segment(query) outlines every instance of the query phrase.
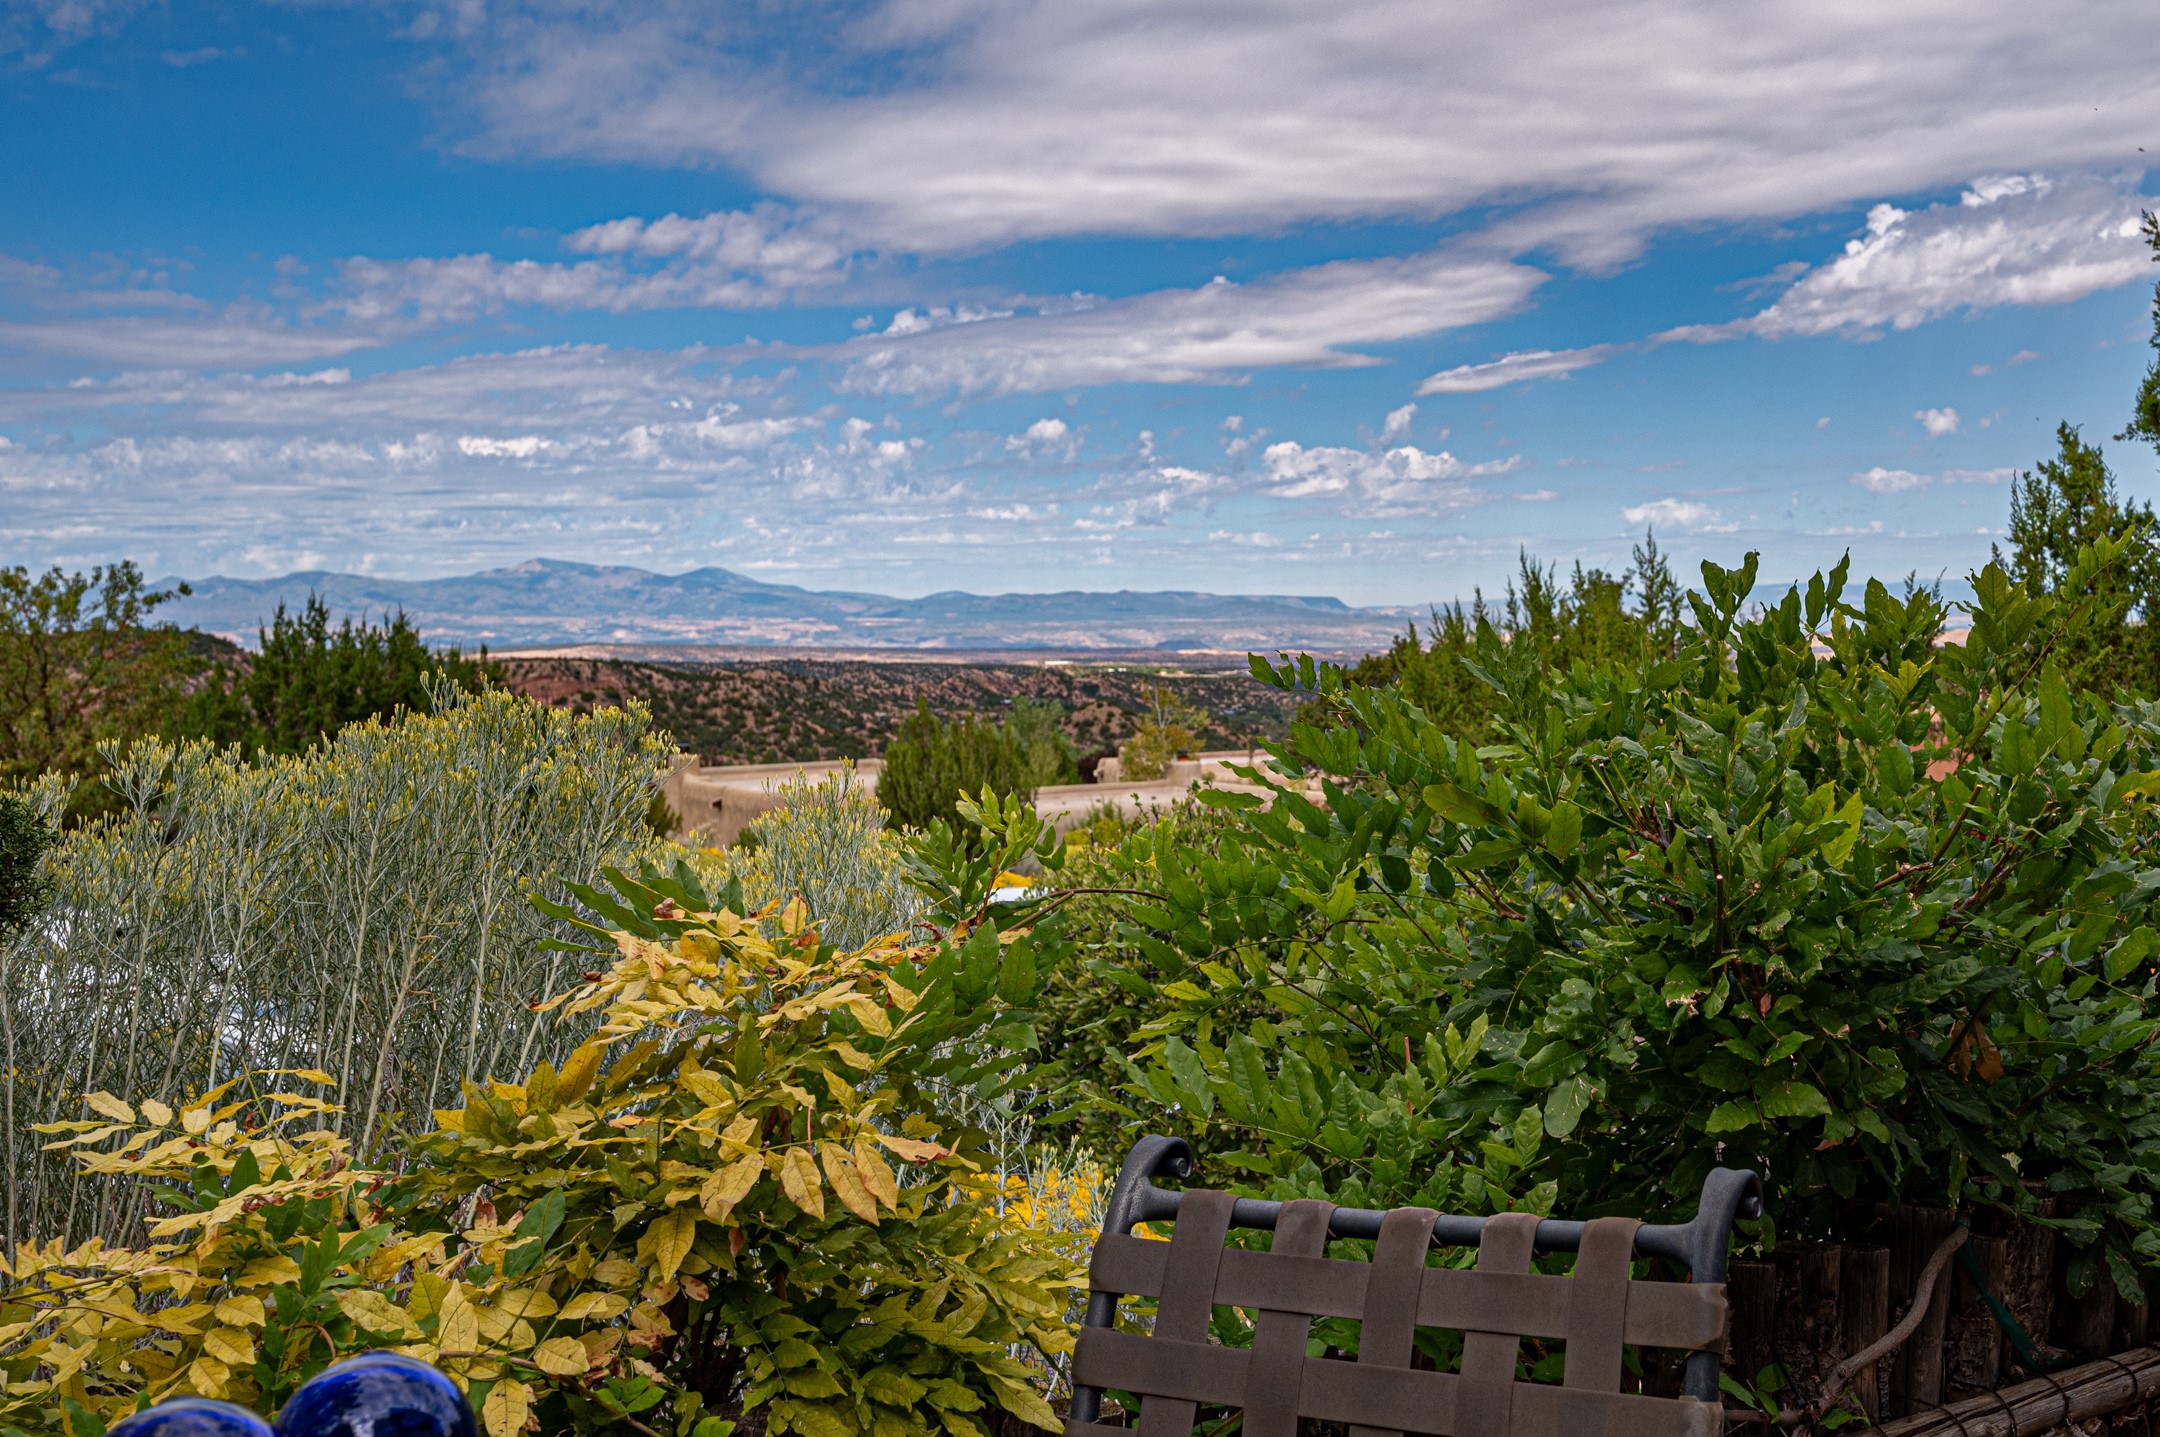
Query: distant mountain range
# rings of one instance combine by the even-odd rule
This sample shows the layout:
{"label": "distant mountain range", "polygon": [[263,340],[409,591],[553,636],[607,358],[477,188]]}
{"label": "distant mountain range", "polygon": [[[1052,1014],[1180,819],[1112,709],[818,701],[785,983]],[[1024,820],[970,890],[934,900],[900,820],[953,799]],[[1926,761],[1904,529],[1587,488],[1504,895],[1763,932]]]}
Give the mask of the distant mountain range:
{"label": "distant mountain range", "polygon": [[670,644],[911,650],[1370,650],[1384,647],[1421,608],[1356,608],[1330,597],[1207,594],[1188,591],[1135,591],[984,595],[948,591],[913,599],[765,583],[716,567],[669,575],[629,567],[537,559],[508,568],[433,580],[400,580],[311,570],[260,581],[219,577],[189,581],[193,594],[159,610],[160,616],[251,644],[278,604],[297,611],[314,592],[337,614],[378,616],[401,609],[430,642],[507,649],[579,645]]}

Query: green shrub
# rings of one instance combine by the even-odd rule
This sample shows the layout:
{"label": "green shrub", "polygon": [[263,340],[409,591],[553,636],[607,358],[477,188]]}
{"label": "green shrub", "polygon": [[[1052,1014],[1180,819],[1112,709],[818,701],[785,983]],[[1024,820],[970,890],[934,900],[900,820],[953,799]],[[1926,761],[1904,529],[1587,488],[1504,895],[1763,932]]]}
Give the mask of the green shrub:
{"label": "green shrub", "polygon": [[184,591],[151,591],[134,563],[124,562],[70,575],[56,568],[34,577],[22,567],[0,568],[0,780],[30,780],[49,771],[77,778],[98,768],[98,745],[155,731],[172,717],[186,679],[201,666],[189,651],[189,635],[171,626],[152,623],[152,611]]}
{"label": "green shrub", "polygon": [[213,667],[199,690],[188,699],[173,728],[175,738],[202,738],[273,754],[298,754],[353,722],[405,712],[430,713],[438,692],[475,691],[496,675],[483,650],[478,661],[466,660],[458,650],[431,652],[402,612],[377,623],[345,619],[333,631],[327,606],[311,593],[300,615],[290,615],[281,602],[267,628],[258,631],[258,649],[243,661]]}
{"label": "green shrub", "polygon": [[1024,695],[1013,698],[1004,726],[1021,751],[1029,789],[1079,783],[1078,756],[1071,741],[1063,731],[1064,705],[1054,700],[1037,701]]}
{"label": "green shrub", "polygon": [[925,829],[933,822],[957,823],[958,803],[987,789],[1000,796],[1032,797],[1035,785],[1028,753],[1012,730],[971,715],[954,720],[940,719],[919,699],[916,712],[907,719],[887,747],[878,782],[878,800],[898,825]]}
{"label": "green shrub", "polygon": [[2160,707],[2071,690],[2052,658],[2117,546],[2088,547],[2055,596],[2029,596],[1993,566],[1979,576],[1969,642],[1936,646],[1944,609],[1925,589],[1900,600],[1872,581],[1858,604],[1843,596],[1844,566],[1758,612],[1744,608],[1756,569],[1708,566],[1677,656],[1649,667],[1581,665],[1561,674],[1484,628],[1476,658],[1502,703],[1497,727],[1482,745],[1456,738],[1396,691],[1363,689],[1311,664],[1256,667],[1277,684],[1316,690],[1327,719],[1298,724],[1276,755],[1295,774],[1320,776],[1325,799],[1202,794],[1235,821],[1200,845],[1167,826],[1136,835],[1102,882],[1123,923],[1096,951],[1103,964],[1144,964],[1160,1005],[1137,1035],[1120,1097],[1137,1114],[1172,1111],[1258,1186],[1373,1205],[1680,1212],[1712,1162],[1756,1167],[1770,1183],[1778,1228],[1802,1236],[1836,1236],[1847,1203],[1914,1201],[2032,1211],[2046,1194],[2081,1290],[2103,1250],[2124,1290],[2160,1262],[2152,1209],[2160,1158],[2153,846],[2160,838]]}
{"label": "green shrub", "polygon": [[1577,564],[1568,583],[1561,584],[1557,571],[1522,554],[1503,601],[1489,608],[1481,592],[1467,608],[1460,603],[1435,611],[1423,641],[1415,624],[1384,653],[1366,657],[1349,671],[1350,682],[1368,686],[1393,685],[1447,732],[1472,737],[1483,733],[1498,711],[1498,697],[1473,671],[1479,627],[1492,623],[1514,643],[1528,645],[1549,667],[1564,670],[1578,663],[1647,665],[1672,655],[1680,638],[1684,608],[1682,589],[1650,532],[1634,550],[1632,567],[1617,576]]}
{"label": "green shrub", "polygon": [[51,883],[43,870],[44,858],[53,841],[53,833],[34,805],[22,796],[0,793],[0,946],[8,943],[43,911],[50,898]]}

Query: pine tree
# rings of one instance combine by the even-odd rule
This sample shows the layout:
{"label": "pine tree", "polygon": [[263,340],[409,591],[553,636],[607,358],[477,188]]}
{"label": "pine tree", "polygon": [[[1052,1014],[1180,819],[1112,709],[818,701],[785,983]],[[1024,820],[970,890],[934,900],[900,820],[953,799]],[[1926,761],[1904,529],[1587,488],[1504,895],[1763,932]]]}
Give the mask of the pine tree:
{"label": "pine tree", "polygon": [[402,611],[377,623],[345,619],[333,631],[326,603],[312,594],[298,616],[279,604],[268,627],[258,630],[259,650],[244,664],[218,669],[190,703],[178,726],[183,733],[241,745],[251,751],[296,754],[353,722],[403,711],[431,712],[430,681],[446,681],[475,692],[495,676],[483,649],[478,661],[465,659],[456,648],[433,653]]}
{"label": "pine tree", "polygon": [[2101,536],[2128,541],[2128,550],[2118,563],[2103,570],[2090,592],[2100,599],[2077,629],[2065,635],[2054,655],[2071,683],[2119,697],[2153,692],[2160,677],[2160,650],[2153,621],[2160,620],[2160,552],[2152,507],[2123,501],[2099,447],[2085,442],[2076,426],[2058,425],[2058,454],[2019,476],[2012,494],[2008,557],[1996,548],[1996,557],[2029,594],[2064,593],[2063,584],[2080,548]]}
{"label": "pine tree", "polygon": [[896,824],[921,828],[939,819],[958,829],[957,804],[963,798],[976,799],[986,786],[1001,797],[1019,795],[1031,799],[1035,788],[1025,747],[1009,729],[972,715],[948,722],[931,713],[925,700],[919,699],[917,708],[886,747],[878,783],[878,798]]}

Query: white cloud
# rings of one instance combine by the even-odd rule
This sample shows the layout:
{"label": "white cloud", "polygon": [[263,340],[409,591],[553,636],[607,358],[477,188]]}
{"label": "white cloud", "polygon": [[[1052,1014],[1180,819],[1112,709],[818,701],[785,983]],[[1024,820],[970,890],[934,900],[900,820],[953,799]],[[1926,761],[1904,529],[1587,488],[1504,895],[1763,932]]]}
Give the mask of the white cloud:
{"label": "white cloud", "polygon": [[1417,411],[1417,405],[1411,401],[1391,411],[1386,415],[1382,435],[1383,443],[1407,434]]}
{"label": "white cloud", "polygon": [[11,350],[69,356],[103,363],[144,368],[243,368],[296,363],[344,355],[386,343],[389,335],[351,326],[290,324],[268,315],[228,314],[200,320],[174,319],[150,315],[120,315],[15,321],[0,319],[0,352]]}
{"label": "white cloud", "polygon": [[1396,260],[1345,261],[1296,270],[1244,285],[1218,278],[1196,289],[1156,291],[1059,313],[1036,313],[850,340],[828,351],[845,363],[842,388],[875,393],[1043,391],[1112,383],[1222,382],[1248,370],[1282,365],[1355,366],[1378,362],[1352,349],[1499,318],[1517,309],[1545,276],[1525,266],[1443,250]]}
{"label": "white cloud", "polygon": [[1905,329],[1959,310],[2064,303],[2147,276],[2150,252],[2139,236],[2139,208],[2148,203],[2130,186],[2085,177],[2054,182],[2022,175],[2015,180],[1976,184],[1957,201],[1910,213],[1882,203],[1869,212],[1866,235],[1850,240],[1843,254],[1803,276],[1770,307],[1735,328],[1767,337]]}
{"label": "white cloud", "polygon": [[530,459],[548,445],[548,441],[537,435],[527,435],[508,439],[499,439],[476,436],[461,436],[457,441],[458,450],[467,456]]}
{"label": "white cloud", "polygon": [[[1907,329],[1954,312],[2068,302],[2148,276],[2150,253],[2139,232],[2140,209],[2157,203],[2128,184],[2082,176],[2058,181],[2020,175],[2012,179],[1977,182],[1957,200],[1913,212],[1878,203],[1868,213],[1864,234],[1849,241],[1840,255],[1801,274],[1773,303],[1752,316],[1723,323],[1680,326],[1629,344],[1608,343],[1561,351],[1526,351],[1437,373],[1420,385],[1419,394],[1480,392],[1531,379],[1562,376],[1627,352],[1678,342],[1712,344],[1752,336],[1772,339],[1835,334],[1857,339],[1876,338],[1884,328]],[[2026,363],[2039,356],[2028,349],[2005,363]],[[1955,420],[1954,409],[1925,411]]]}
{"label": "white cloud", "polygon": [[586,227],[565,237],[565,249],[597,258],[571,262],[499,259],[488,254],[384,260],[361,256],[339,262],[337,287],[318,308],[354,321],[373,323],[400,320],[427,325],[461,322],[516,306],[619,312],[689,308],[754,309],[770,307],[832,287],[847,278],[858,260],[824,222],[767,201],[748,210],[716,212],[690,219],[672,213],[656,220],[628,217]]}
{"label": "white cloud", "polygon": [[1521,464],[1520,456],[1467,464],[1448,451],[1427,452],[1411,445],[1372,451],[1326,446],[1307,447],[1291,440],[1268,445],[1261,458],[1272,496],[1283,498],[1346,498],[1361,502],[1370,513],[1409,502],[1421,508],[1460,508],[1482,500],[1470,481],[1511,471]]}
{"label": "white cloud", "polygon": [[1920,422],[1930,439],[1958,432],[1961,422],[1959,412],[1954,407],[1925,408],[1915,412],[1913,417]]}
{"label": "white cloud", "polygon": [[1541,378],[1563,378],[1576,370],[1601,363],[1623,348],[1609,343],[1563,351],[1539,350],[1510,353],[1497,360],[1459,366],[1433,374],[1421,383],[1418,394],[1485,392],[1511,384]]}
{"label": "white cloud", "polygon": [[1547,489],[1540,489],[1521,493],[1515,496],[1518,502],[1550,502],[1558,500],[1562,497],[1558,491]]}
{"label": "white cloud", "polygon": [[1720,516],[1715,509],[1698,502],[1669,497],[1639,505],[1626,507],[1621,512],[1622,518],[1631,525],[1676,525],[1693,529],[1700,529],[1714,524]]}
{"label": "white cloud", "polygon": [[1030,424],[1023,433],[1006,437],[1005,445],[1008,452],[1040,454],[1053,451],[1062,452],[1067,459],[1077,456],[1078,444],[1070,426],[1063,420],[1054,416],[1039,419]]}
{"label": "white cloud", "polygon": [[2004,482],[2016,472],[2010,467],[1981,470],[1953,469],[1934,474],[1922,474],[1913,471],[1876,466],[1849,476],[1849,482],[1878,495],[1913,491],[1941,484],[1945,485],[1964,484],[1992,485]]}
{"label": "white cloud", "polygon": [[1899,469],[1891,469],[1878,466],[1850,476],[1850,482],[1873,493],[1884,494],[1903,492],[1928,486],[1934,482],[1933,477]]}
{"label": "white cloud", "polygon": [[830,66],[818,72],[761,65],[760,54],[795,52],[786,12],[672,5],[575,11],[503,5],[461,39],[472,72],[455,82],[484,125],[483,149],[668,164],[742,166],[765,190],[826,207],[911,248],[967,247],[1050,235],[1238,233],[1309,221],[1446,214],[1488,201],[1571,200],[1563,214],[1530,212],[1518,225],[1608,255],[1658,225],[1798,215],[1876,195],[1917,193],[1979,174],[2117,164],[2160,123],[2148,58],[2160,44],[2160,13],[2110,0],[2067,0],[2041,26],[2015,1],[1737,11],[1714,0],[1584,0],[1527,9],[1487,1],[1446,9],[1353,0],[1327,6],[1269,0],[1228,8],[1195,0],[1108,0],[1096,5],[941,3],[893,4],[819,42]]}

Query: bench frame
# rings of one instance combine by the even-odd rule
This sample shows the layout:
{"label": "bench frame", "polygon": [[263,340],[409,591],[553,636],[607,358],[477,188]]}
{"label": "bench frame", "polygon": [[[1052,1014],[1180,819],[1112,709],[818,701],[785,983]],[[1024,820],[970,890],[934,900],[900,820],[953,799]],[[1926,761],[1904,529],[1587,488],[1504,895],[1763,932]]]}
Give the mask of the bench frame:
{"label": "bench frame", "polygon": [[[1642,1225],[1634,1231],[1633,1256],[1638,1259],[1661,1258],[1684,1266],[1695,1284],[1723,1284],[1735,1220],[1760,1218],[1763,1210],[1761,1183],[1754,1173],[1717,1167],[1707,1174],[1695,1218],[1683,1225]],[[1185,1194],[1155,1186],[1157,1176],[1188,1180],[1196,1167],[1192,1150],[1183,1140],[1152,1135],[1139,1138],[1126,1158],[1109,1199],[1100,1236],[1127,1236],[1140,1223],[1175,1221]],[[1719,1404],[1719,1351],[1690,1352],[1685,1369],[1684,1395],[1705,1403]],[[1378,1240],[1387,1213],[1373,1210],[1334,1208],[1327,1223],[1327,1238]],[[1485,1233],[1487,1217],[1436,1215],[1431,1240],[1436,1246],[1478,1247]],[[1580,1250],[1587,1223],[1546,1218],[1536,1224],[1533,1242],[1537,1254]],[[1228,1217],[1232,1228],[1275,1230],[1286,1204],[1237,1198]],[[1087,1328],[1113,1328],[1120,1292],[1091,1289],[1085,1320]],[[1071,1411],[1073,1424],[1095,1424],[1099,1419],[1102,1388],[1075,1383]]]}

